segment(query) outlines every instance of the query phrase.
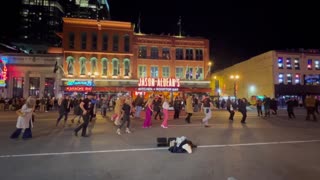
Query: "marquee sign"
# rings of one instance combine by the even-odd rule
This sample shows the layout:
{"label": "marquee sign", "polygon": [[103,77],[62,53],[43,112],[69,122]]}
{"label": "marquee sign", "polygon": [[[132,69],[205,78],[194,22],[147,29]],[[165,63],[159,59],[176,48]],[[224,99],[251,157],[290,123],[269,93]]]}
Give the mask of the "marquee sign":
{"label": "marquee sign", "polygon": [[82,81],[72,80],[68,80],[70,81],[65,81],[64,84],[68,86],[91,86],[95,85],[93,83],[93,81]]}
{"label": "marquee sign", "polygon": [[78,86],[79,87],[75,86],[69,86],[71,87],[66,87],[65,91],[66,89],[66,91],[77,92],[81,92],[92,91],[92,87]]}
{"label": "marquee sign", "polygon": [[6,86],[7,72],[6,62],[0,59],[0,87],[4,87]]}
{"label": "marquee sign", "polygon": [[156,78],[158,79],[152,78],[140,78],[138,84],[139,87],[159,87],[157,88],[163,87],[161,88],[170,87],[180,87],[180,79],[172,78]]}

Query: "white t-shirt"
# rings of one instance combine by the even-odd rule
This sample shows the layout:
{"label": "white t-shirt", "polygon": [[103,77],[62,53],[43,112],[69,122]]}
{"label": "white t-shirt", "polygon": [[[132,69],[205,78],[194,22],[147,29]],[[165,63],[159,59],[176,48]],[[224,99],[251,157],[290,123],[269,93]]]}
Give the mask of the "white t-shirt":
{"label": "white t-shirt", "polygon": [[169,109],[169,103],[165,101],[162,106],[163,109]]}

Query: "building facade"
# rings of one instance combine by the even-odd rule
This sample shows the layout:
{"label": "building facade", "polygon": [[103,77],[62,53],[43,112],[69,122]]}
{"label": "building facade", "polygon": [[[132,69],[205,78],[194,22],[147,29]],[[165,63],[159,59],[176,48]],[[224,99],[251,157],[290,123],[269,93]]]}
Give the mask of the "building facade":
{"label": "building facade", "polygon": [[61,81],[58,73],[53,72],[56,62],[61,64],[61,54],[55,55],[30,55],[19,53],[7,53],[3,54],[0,54],[0,65],[1,69],[0,82],[0,96],[6,98],[18,97],[19,98],[26,98],[29,96],[33,96],[41,98],[44,97],[57,97],[61,91],[60,89]]}
{"label": "building facade", "polygon": [[209,81],[210,66],[208,66],[209,60],[209,44],[208,40],[201,38],[192,38],[138,34],[134,33],[133,25],[129,22],[87,20],[74,18],[64,18],[63,41],[63,69],[64,67],[63,89],[65,92],[86,91],[93,91],[101,93],[107,93],[128,92],[134,95],[138,93],[147,93],[164,92],[168,93],[179,92],[210,92]]}
{"label": "building facade", "polygon": [[266,95],[270,97],[280,98],[284,98],[287,96],[295,96],[304,98],[307,94],[320,95],[320,54],[311,52],[310,51],[304,52],[272,51],[269,51],[245,61],[234,65],[219,72],[213,73],[211,86],[215,95],[244,97],[249,98],[253,96],[261,96]]}

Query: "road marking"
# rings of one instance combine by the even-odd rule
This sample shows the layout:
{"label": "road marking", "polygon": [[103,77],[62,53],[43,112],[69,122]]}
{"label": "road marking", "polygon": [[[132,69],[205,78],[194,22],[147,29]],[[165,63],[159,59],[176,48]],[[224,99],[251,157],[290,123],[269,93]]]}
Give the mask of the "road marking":
{"label": "road marking", "polygon": [[[89,154],[108,153],[127,152],[148,151],[153,151],[166,150],[169,148],[167,147],[163,147],[161,148],[146,148],[126,149],[107,150],[93,151],[87,151],[69,152],[51,153],[47,153],[27,154],[5,155],[0,155],[0,158],[10,158],[25,157],[29,157],[50,156],[55,156],[68,155]],[[231,144],[211,145],[201,145],[197,147],[200,148],[215,148],[232,147],[253,146],[267,145],[286,144],[292,144],[309,143],[313,143],[320,142],[320,140],[302,140],[300,141],[287,141],[265,142],[249,143]]]}

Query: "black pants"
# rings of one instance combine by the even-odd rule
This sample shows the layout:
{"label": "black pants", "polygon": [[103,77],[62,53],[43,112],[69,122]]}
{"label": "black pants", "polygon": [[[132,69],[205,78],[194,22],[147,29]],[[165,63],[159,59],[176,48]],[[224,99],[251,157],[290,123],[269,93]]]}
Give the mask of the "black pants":
{"label": "black pants", "polygon": [[235,110],[228,110],[230,114],[229,119],[229,120],[233,120],[235,112],[233,111]]}
{"label": "black pants", "polygon": [[123,118],[123,119],[120,125],[119,124],[119,128],[120,130],[127,121],[127,128],[131,127],[130,126],[130,115],[125,115],[124,113]]}
{"label": "black pants", "polygon": [[314,116],[313,117],[313,120],[316,121],[317,121],[315,113],[315,108],[313,107],[307,107],[307,115],[306,120],[310,120],[310,115]]}
{"label": "black pants", "polygon": [[288,116],[291,120],[292,117],[295,118],[295,113],[294,115],[293,109],[287,109],[288,115]]}
{"label": "black pants", "polygon": [[179,119],[180,110],[176,109],[174,111],[174,119]]}
{"label": "black pants", "polygon": [[77,132],[81,130],[82,128],[82,134],[80,135],[85,136],[86,136],[86,132],[89,122],[90,118],[90,114],[86,113],[88,114],[82,116],[83,120],[83,123],[75,129],[75,132]]}
{"label": "black pants", "polygon": [[[31,120],[29,123],[29,128],[26,128],[23,134],[22,138],[25,139],[32,138],[31,124]],[[15,139],[19,138],[20,135],[22,131],[22,128],[17,128],[10,137],[11,139]]]}
{"label": "black pants", "polygon": [[262,109],[262,107],[261,106],[257,106],[257,110],[258,116],[263,116]]}
{"label": "black pants", "polygon": [[242,122],[243,124],[246,120],[247,114],[247,112],[245,112],[241,111],[242,117],[241,123]]}
{"label": "black pants", "polygon": [[190,119],[192,115],[192,113],[188,113],[188,114],[185,120],[186,120],[187,123],[190,123],[191,122]]}
{"label": "black pants", "polygon": [[158,114],[161,121],[162,118],[161,117],[161,110],[157,110],[155,115],[154,119],[157,119]]}
{"label": "black pants", "polygon": [[65,124],[68,118],[68,112],[63,112],[65,113],[60,113],[58,118],[57,121],[56,125],[58,125],[60,121],[63,117],[64,115],[64,120]]}

